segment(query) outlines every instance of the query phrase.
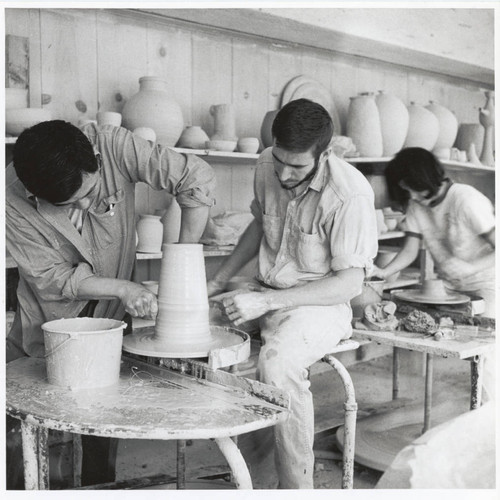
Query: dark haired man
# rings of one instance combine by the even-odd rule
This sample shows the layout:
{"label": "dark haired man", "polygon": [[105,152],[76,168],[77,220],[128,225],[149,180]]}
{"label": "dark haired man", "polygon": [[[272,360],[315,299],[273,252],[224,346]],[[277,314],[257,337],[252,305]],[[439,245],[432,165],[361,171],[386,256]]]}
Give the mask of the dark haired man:
{"label": "dark haired man", "polygon": [[[81,130],[67,122],[55,120],[38,124],[23,132],[15,143],[13,162],[6,170],[6,198],[5,205],[7,247],[19,269],[18,305],[14,322],[7,339],[7,362],[22,356],[44,357],[44,345],[41,324],[54,319],[83,316],[123,319],[126,313],[140,317],[154,317],[158,309],[154,293],[131,280],[136,250],[135,215],[135,184],[141,182],[175,196],[182,209],[180,242],[198,242],[206,224],[210,207],[214,200],[215,176],[210,166],[194,155],[182,155],[158,144],[153,144],[120,127],[88,125]],[[88,474],[86,467],[93,460],[84,460],[83,481],[111,481],[106,466],[97,464]]]}
{"label": "dark haired man", "polygon": [[365,274],[371,271],[373,260],[377,252],[377,234],[373,192],[365,177],[353,167],[333,154],[331,145],[333,126],[330,116],[322,106],[303,98],[289,103],[279,111],[272,125],[274,144],[260,155],[254,181],[254,198],[251,209],[255,218],[241,238],[232,255],[227,258],[208,285],[209,296],[224,290],[227,282],[241,267],[258,254],[258,280],[261,290],[239,293],[223,300],[226,313],[236,326],[258,317],[263,343],[259,356],[258,369],[260,380],[288,391],[291,397],[291,415],[286,422],[275,427],[275,458],[280,488],[313,488],[313,451],[314,429],[312,394],[309,389],[308,367],[332,350],[340,340],[350,337],[352,313],[349,300],[360,293]]}

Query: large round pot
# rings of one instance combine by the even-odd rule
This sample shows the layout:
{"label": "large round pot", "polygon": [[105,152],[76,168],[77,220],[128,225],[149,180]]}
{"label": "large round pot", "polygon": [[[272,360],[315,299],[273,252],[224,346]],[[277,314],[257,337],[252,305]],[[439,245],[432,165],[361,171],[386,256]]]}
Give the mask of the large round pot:
{"label": "large round pot", "polygon": [[398,152],[402,148],[405,141],[408,129],[409,119],[409,114],[407,108],[401,99],[393,95],[380,91],[375,100],[379,112],[383,146],[383,156],[392,156]]}
{"label": "large round pot", "polygon": [[184,125],[182,111],[179,105],[170,95],[167,91],[167,82],[159,77],[149,76],[139,78],[140,90],[127,101],[122,111],[123,122],[123,126],[132,131],[140,127],[147,127],[153,129],[156,134],[156,138],[158,143],[165,146],[175,146],[182,132]]}
{"label": "large round pot", "polygon": [[381,157],[383,153],[383,143],[379,112],[373,94],[362,94],[355,97],[351,97],[348,109],[346,128],[347,136],[351,138],[361,156],[366,157]]}
{"label": "large round pot", "polygon": [[458,126],[458,122],[456,116],[447,108],[431,100],[430,103],[426,108],[430,111],[437,117],[439,124],[439,132],[437,140],[433,150],[450,149],[453,145],[457,136]]}
{"label": "large round pot", "polygon": [[430,111],[424,107],[414,103],[408,106],[409,116],[409,123],[407,136],[405,142],[404,147],[420,147],[429,151],[430,151],[434,148],[438,138],[439,132],[439,122],[437,117]]}
{"label": "large round pot", "polygon": [[274,120],[279,111],[280,110],[271,110],[273,111],[268,111],[264,117],[261,127],[260,133],[263,146],[265,148],[269,147],[273,145],[272,126]]}
{"label": "large round pot", "polygon": [[454,146],[461,151],[469,151],[470,145],[474,144],[476,153],[479,157],[481,155],[483,146],[485,128],[479,123],[461,123],[458,128],[458,131]]}

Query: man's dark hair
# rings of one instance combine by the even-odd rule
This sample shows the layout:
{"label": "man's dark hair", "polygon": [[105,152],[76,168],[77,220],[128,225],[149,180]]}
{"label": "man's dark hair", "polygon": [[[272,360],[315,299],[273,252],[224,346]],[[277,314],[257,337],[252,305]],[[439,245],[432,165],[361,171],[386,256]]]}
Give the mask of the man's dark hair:
{"label": "man's dark hair", "polygon": [[22,132],[16,142],[13,153],[14,167],[18,177],[26,188],[34,195],[51,203],[60,203],[69,200],[82,185],[82,174],[96,172],[98,165],[92,145],[86,136],[76,126],[61,120],[54,120],[40,123]]}
{"label": "man's dark hair", "polygon": [[332,119],[324,107],[307,99],[297,99],[286,104],[278,113],[273,122],[272,129],[272,133],[277,145],[285,150],[293,152],[305,152],[313,148],[312,153],[317,160],[320,155],[328,146],[332,138],[334,129]]}
{"label": "man's dark hair", "polygon": [[429,197],[435,196],[446,177],[443,166],[433,154],[425,149],[418,147],[411,147],[401,150],[387,165],[385,171],[386,181],[390,199],[395,201],[403,207],[407,205],[409,198],[409,193],[399,185],[403,181],[410,189],[420,192],[425,191],[429,191]]}

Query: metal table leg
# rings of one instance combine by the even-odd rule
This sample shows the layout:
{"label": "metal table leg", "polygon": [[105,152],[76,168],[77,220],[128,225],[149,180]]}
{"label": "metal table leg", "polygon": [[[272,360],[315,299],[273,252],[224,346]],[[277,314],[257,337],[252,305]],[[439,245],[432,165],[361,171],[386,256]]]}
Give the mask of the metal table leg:
{"label": "metal table leg", "polygon": [[21,424],[23,455],[25,486],[26,490],[49,490],[49,470],[48,429],[30,424],[22,420]]}
{"label": "metal table leg", "polygon": [[480,355],[470,358],[471,366],[471,391],[470,408],[471,410],[479,408],[481,406],[482,396],[483,374],[484,356]]}
{"label": "metal table leg", "polygon": [[430,429],[431,423],[432,396],[433,374],[433,356],[430,354],[426,354],[426,370],[425,383],[424,416],[424,424],[422,432],[423,433]]}
{"label": "metal table leg", "polygon": [[185,458],[186,444],[186,440],[177,440],[177,489],[185,489]]}
{"label": "metal table leg", "polygon": [[252,489],[252,483],[249,471],[241,453],[234,441],[229,437],[225,437],[223,438],[215,438],[214,440],[226,459],[231,469],[235,484],[238,489]]}
{"label": "metal table leg", "polygon": [[73,487],[77,488],[81,487],[82,465],[83,457],[82,438],[80,434],[73,434]]}
{"label": "metal table leg", "polygon": [[399,380],[400,358],[400,351],[398,347],[393,347],[393,382],[392,399],[395,400],[399,397]]}

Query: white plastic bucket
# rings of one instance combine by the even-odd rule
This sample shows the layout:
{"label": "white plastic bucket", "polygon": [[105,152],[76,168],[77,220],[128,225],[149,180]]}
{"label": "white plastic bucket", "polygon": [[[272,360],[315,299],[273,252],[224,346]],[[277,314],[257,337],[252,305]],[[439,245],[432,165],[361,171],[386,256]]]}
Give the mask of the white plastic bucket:
{"label": "white plastic bucket", "polygon": [[106,387],[117,383],[119,378],[123,335],[123,331],[126,326],[124,322],[112,319],[96,318],[89,318],[61,319],[52,321],[41,324],[44,332],[45,352],[48,382],[55,385],[73,389],[84,389]]}

